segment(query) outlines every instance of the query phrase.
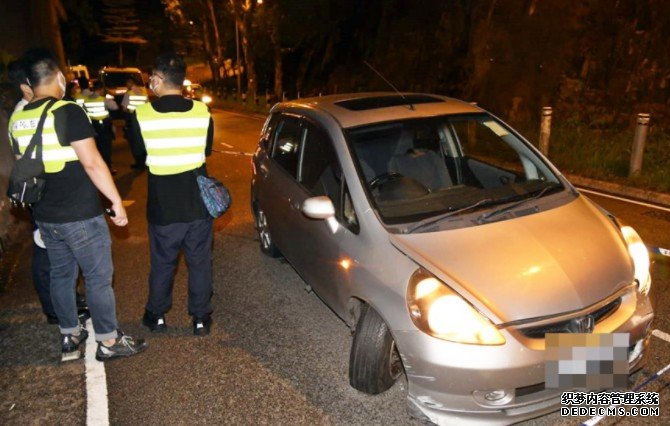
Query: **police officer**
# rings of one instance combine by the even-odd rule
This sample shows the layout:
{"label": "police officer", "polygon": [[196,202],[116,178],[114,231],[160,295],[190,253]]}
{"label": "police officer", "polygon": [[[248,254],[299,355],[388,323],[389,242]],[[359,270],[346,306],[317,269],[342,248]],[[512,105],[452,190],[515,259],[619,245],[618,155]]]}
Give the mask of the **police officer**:
{"label": "police officer", "polygon": [[126,120],[125,135],[129,145],[132,154],[134,158],[134,162],[130,168],[139,169],[145,169],[146,154],[141,143],[130,130],[130,125],[135,111],[138,106],[145,104],[148,100],[148,95],[146,89],[136,81],[134,77],[129,77],[126,84],[128,88],[122,100],[121,105],[125,114]]}
{"label": "police officer", "polygon": [[167,330],[165,315],[172,305],[172,286],[179,253],[183,248],[188,269],[188,310],[193,319],[193,334],[201,336],[209,334],[211,325],[212,265],[211,255],[213,234],[212,221],[201,198],[196,179],[198,173],[206,173],[205,159],[211,152],[213,133],[213,123],[207,107],[204,103],[184,98],[181,93],[186,68],[182,57],[170,52],[160,56],[156,59],[149,87],[160,99],[137,107],[131,129],[146,149],[146,163],[149,169],[147,211],[151,261],[151,269],[149,279],[149,295],[142,323],[155,333]]}
{"label": "police officer", "polygon": [[79,345],[88,338],[88,331],[79,325],[74,289],[79,268],[83,273],[98,347],[96,353],[97,360],[135,355],[147,347],[143,340],[136,340],[118,331],[112,279],[113,271],[110,234],[103,213],[98,191],[110,200],[115,214],[112,220],[116,226],[127,226],[127,215],[120,196],[111,176],[96,147],[93,138],[94,131],[84,111],[74,103],[60,100],[65,93],[66,81],[53,56],[48,51],[37,50],[26,53],[22,59],[26,75],[26,81],[34,93],[34,98],[20,111],[14,113],[9,122],[10,137],[23,153],[36,130],[41,115],[47,110],[42,135],[45,188],[40,201],[33,205],[33,213],[45,244],[51,265],[50,276],[51,299],[59,321],[62,361],[80,358]]}
{"label": "police officer", "polygon": [[[39,230],[31,216],[31,221],[33,225],[33,247],[31,268],[33,283],[35,289],[37,293],[48,324],[58,324],[58,318],[56,314],[51,301],[50,286],[50,265],[47,252]],[[14,112],[22,111],[25,106],[33,99],[34,95],[32,90],[28,83],[27,77],[22,63],[19,61],[13,61],[8,66],[8,77],[10,82],[20,89],[22,96],[21,100],[15,105]],[[78,311],[78,316],[80,321],[84,321],[90,317],[84,296],[76,292],[76,300]]]}
{"label": "police officer", "polygon": [[96,81],[93,86],[93,90],[83,99],[83,105],[93,125],[96,135],[95,139],[97,147],[103,159],[109,168],[112,174],[116,174],[116,170],[112,169],[112,162],[111,158],[112,150],[112,144],[114,139],[113,126],[110,115],[110,111],[118,110],[118,106],[114,100],[105,98],[105,91],[102,82]]}

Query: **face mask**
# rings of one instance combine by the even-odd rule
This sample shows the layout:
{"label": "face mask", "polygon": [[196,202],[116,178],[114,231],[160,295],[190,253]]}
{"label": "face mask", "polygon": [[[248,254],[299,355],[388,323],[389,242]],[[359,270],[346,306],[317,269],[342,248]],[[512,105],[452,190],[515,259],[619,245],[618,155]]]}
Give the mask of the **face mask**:
{"label": "face mask", "polygon": [[65,95],[66,91],[66,80],[64,76],[61,72],[59,72],[58,77],[57,76],[58,80],[59,89],[60,88],[62,93],[60,97],[62,98]]}
{"label": "face mask", "polygon": [[156,88],[157,85],[153,82],[156,80],[152,77],[149,82],[149,87],[152,92],[156,93]]}

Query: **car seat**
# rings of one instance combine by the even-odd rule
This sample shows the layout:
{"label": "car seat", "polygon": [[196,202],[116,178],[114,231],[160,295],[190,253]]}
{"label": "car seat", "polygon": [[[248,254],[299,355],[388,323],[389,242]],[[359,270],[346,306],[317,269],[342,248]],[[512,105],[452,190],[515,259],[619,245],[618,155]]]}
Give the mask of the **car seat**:
{"label": "car seat", "polygon": [[431,149],[420,149],[415,147],[413,133],[404,130],[396,146],[395,151],[388,164],[388,170],[399,173],[402,175],[416,180],[422,184],[431,191],[438,190],[452,185],[452,181],[447,170],[444,162],[438,153]]}

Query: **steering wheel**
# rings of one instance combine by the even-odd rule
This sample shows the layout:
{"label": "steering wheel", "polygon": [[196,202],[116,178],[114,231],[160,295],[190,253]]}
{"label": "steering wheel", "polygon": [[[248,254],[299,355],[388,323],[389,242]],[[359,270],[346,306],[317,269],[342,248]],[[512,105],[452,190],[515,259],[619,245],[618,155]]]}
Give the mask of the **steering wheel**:
{"label": "steering wheel", "polygon": [[369,181],[370,190],[374,190],[381,185],[392,180],[403,178],[404,176],[399,173],[391,171],[389,172],[383,173],[375,177]]}

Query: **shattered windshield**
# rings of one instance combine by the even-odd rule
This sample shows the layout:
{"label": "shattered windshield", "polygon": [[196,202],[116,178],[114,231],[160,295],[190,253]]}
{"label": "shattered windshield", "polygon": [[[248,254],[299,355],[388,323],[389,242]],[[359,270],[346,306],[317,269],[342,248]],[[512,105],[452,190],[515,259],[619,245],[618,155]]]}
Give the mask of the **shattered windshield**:
{"label": "shattered windshield", "polygon": [[374,205],[386,224],[417,223],[411,229],[418,229],[422,222],[432,222],[433,218],[455,214],[499,208],[503,204],[547,195],[563,188],[558,178],[540,158],[519,138],[504,125],[488,114],[483,113],[408,120],[376,124],[348,130],[347,137],[353,152],[361,180],[365,183]]}

